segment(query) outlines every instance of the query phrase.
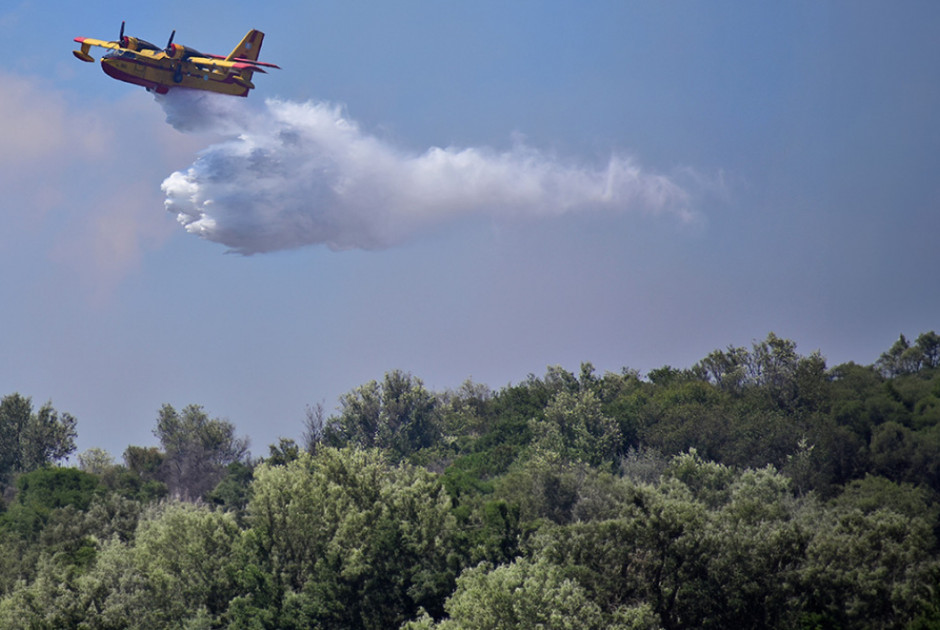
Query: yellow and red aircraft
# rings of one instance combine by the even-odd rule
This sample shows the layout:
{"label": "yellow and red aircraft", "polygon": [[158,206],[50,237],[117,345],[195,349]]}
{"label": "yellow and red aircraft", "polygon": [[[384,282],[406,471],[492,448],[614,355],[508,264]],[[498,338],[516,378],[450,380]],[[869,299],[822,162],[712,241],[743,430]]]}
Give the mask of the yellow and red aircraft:
{"label": "yellow and red aircraft", "polygon": [[123,34],[126,23],[122,22],[118,41],[106,41],[90,38],[78,37],[73,40],[81,44],[81,50],[74,50],[73,54],[79,59],[86,62],[94,62],[89,52],[91,45],[112,50],[101,58],[102,70],[115,79],[142,86],[159,94],[166,94],[170,88],[179,87],[205,90],[239,96],[247,96],[248,92],[255,87],[251,80],[254,72],[266,73],[265,68],[280,68],[274,64],[257,61],[264,35],[261,31],[251,30],[228,56],[205,54],[188,47],[173,43],[175,29],[171,34],[166,47],[162,49],[149,42]]}

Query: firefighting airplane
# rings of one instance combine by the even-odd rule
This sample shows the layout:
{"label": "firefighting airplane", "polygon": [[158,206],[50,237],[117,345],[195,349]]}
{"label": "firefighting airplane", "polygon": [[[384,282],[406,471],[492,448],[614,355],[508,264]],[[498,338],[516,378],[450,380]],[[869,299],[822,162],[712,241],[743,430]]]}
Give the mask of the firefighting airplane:
{"label": "firefighting airplane", "polygon": [[247,96],[249,91],[255,87],[251,80],[254,72],[266,73],[265,68],[280,68],[275,64],[256,61],[265,35],[261,31],[251,30],[228,56],[205,54],[188,47],[173,43],[175,29],[171,34],[166,47],[162,49],[151,43],[124,34],[125,22],[121,23],[119,41],[105,41],[91,38],[77,37],[73,40],[81,44],[81,50],[73,50],[73,54],[79,59],[86,62],[94,62],[89,52],[91,45],[113,50],[101,58],[102,70],[110,76],[122,81],[142,86],[159,94],[166,94],[170,88],[179,87],[205,90],[239,96]]}

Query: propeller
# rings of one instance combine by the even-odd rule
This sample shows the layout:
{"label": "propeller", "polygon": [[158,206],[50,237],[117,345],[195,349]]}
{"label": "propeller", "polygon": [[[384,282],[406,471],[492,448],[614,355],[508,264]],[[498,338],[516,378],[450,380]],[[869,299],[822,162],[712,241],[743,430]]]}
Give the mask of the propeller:
{"label": "propeller", "polygon": [[129,42],[124,33],[125,31],[125,21],[122,21],[120,29],[119,39],[118,42],[121,47],[128,47]]}
{"label": "propeller", "polygon": [[185,47],[173,43],[175,35],[175,30],[173,30],[170,36],[164,51],[166,55],[172,58],[181,58],[185,51]]}

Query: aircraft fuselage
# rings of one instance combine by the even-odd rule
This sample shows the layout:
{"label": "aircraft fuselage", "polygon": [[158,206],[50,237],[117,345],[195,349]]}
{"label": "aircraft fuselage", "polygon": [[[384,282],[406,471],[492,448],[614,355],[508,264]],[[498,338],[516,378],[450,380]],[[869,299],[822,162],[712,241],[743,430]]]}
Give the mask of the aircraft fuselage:
{"label": "aircraft fuselage", "polygon": [[141,54],[133,55],[114,52],[101,57],[102,70],[109,76],[118,80],[138,85],[161,94],[167,93],[170,87],[180,87],[206,90],[239,96],[248,96],[249,86],[240,82],[238,75],[207,69],[193,68],[191,64],[179,62],[170,63],[166,60],[151,59]]}

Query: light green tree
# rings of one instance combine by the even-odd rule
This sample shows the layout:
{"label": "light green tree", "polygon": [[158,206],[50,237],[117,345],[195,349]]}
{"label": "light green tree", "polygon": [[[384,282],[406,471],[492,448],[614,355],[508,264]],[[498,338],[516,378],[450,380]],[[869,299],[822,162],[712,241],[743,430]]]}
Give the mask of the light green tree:
{"label": "light green tree", "polygon": [[389,465],[380,451],[322,447],[315,457],[305,453],[281,466],[260,465],[256,470],[246,532],[246,557],[239,576],[251,593],[232,602],[233,627],[314,627],[377,628],[393,627],[416,614],[419,607],[437,611],[454,584],[455,570],[448,563],[455,523],[450,499],[436,476],[419,467]]}
{"label": "light green tree", "polygon": [[[225,621],[224,614],[233,595],[233,547],[241,534],[232,515],[187,503],[164,503],[150,508],[140,522],[133,541],[123,542],[117,536],[98,542],[95,563],[87,569],[65,562],[52,545],[46,545],[33,580],[20,582],[12,592],[0,601],[0,628],[67,628],[114,629],[185,628],[200,620],[211,622],[211,627],[220,627]],[[78,516],[73,522],[78,529],[83,529],[82,519]]]}
{"label": "light green tree", "polygon": [[112,456],[104,449],[94,447],[84,451],[78,455],[79,470],[100,476],[108,472],[115,464]]}
{"label": "light green tree", "polygon": [[224,622],[229,600],[234,596],[234,551],[241,534],[233,515],[189,503],[169,502],[150,507],[140,521],[133,541],[125,544],[115,537],[103,544],[94,570],[78,580],[78,591],[89,613],[86,623],[95,628],[126,628],[189,627],[195,620],[211,620],[213,627],[220,627]]}
{"label": "light green tree", "polygon": [[445,605],[449,618],[435,625],[428,617],[404,626],[408,630],[425,628],[443,630],[520,630],[532,628],[543,628],[547,630],[587,630],[611,627],[598,606],[591,601],[583,588],[576,582],[563,576],[557,567],[548,563],[519,559],[512,563],[494,567],[485,562],[463,572],[457,581],[457,588]]}
{"label": "light green tree", "polygon": [[604,415],[599,399],[590,389],[573,392],[562,390],[556,394],[544,411],[544,416],[530,421],[530,429],[534,437],[534,446],[539,449],[552,451],[573,462],[582,462],[595,467],[611,468],[622,445],[622,438],[618,423]]}

